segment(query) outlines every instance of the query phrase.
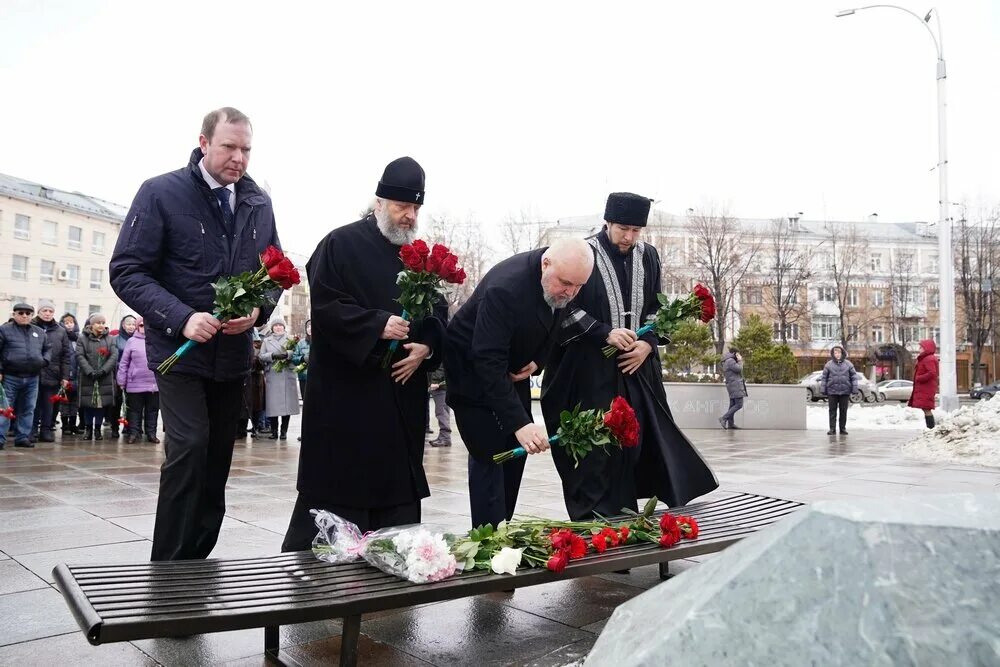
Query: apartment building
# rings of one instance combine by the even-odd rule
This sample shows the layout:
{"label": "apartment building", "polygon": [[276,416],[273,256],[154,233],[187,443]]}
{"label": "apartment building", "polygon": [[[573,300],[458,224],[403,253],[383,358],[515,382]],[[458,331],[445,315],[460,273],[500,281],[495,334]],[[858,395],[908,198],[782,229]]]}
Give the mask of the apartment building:
{"label": "apartment building", "polygon": [[[939,255],[934,227],[922,222],[896,223],[879,222],[876,215],[862,222],[808,220],[793,216],[784,219],[784,288],[781,309],[776,295],[777,249],[774,240],[774,221],[767,219],[738,219],[728,250],[747,266],[733,286],[733,309],[719,314],[726,319],[726,339],[730,341],[746,318],[755,313],[772,325],[774,340],[785,339],[798,359],[802,374],[821,368],[829,358],[830,347],[846,338],[849,355],[870,378],[909,377],[920,339],[940,340],[938,275]],[[704,269],[700,270],[698,253],[705,252],[687,216],[653,211],[644,240],[656,246],[661,256],[663,292],[673,295],[685,294],[696,281],[707,281]],[[967,390],[972,380],[971,357],[961,299],[956,292],[957,345],[956,358],[959,390]],[[544,245],[563,236],[585,237],[601,229],[603,222],[599,215],[560,219],[546,230]],[[982,378],[992,381],[997,365],[993,348],[986,346],[981,362]],[[784,338],[781,329],[779,311],[785,312]],[[754,254],[754,239],[760,239]]]}
{"label": "apartment building", "polygon": [[124,315],[131,312],[114,294],[109,284],[108,265],[127,208],[95,197],[48,187],[19,178],[0,174],[0,314],[7,318],[14,303],[26,302],[36,307],[41,298],[55,302],[57,317],[68,311],[82,321],[92,312],[104,312],[113,328]]}

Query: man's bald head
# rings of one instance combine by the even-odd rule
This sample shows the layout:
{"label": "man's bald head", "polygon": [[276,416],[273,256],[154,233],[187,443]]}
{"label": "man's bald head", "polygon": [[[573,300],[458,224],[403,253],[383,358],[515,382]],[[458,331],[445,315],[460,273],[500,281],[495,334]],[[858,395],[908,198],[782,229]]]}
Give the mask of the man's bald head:
{"label": "man's bald head", "polygon": [[544,253],[542,259],[542,276],[541,283],[546,303],[553,308],[564,308],[576,295],[589,278],[593,269],[594,261],[593,251],[586,241],[579,239],[561,239],[552,244]]}

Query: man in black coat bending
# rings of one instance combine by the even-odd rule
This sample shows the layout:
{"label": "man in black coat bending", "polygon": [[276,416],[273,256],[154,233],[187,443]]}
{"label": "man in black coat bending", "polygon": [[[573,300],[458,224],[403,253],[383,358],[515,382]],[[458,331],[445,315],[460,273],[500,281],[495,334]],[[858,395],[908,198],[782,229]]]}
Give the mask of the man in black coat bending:
{"label": "man in black coat bending", "polygon": [[[390,162],[377,186],[375,208],[367,217],[332,231],[320,242],[307,265],[310,286],[312,339],[303,414],[302,437],[297,484],[298,496],[282,547],[283,552],[309,549],[317,531],[310,509],[327,510],[358,525],[364,531],[421,521],[421,499],[430,495],[423,464],[428,397],[427,373],[440,363],[447,307],[443,302],[434,307],[434,315],[416,323],[403,318],[397,274],[404,268],[399,256],[401,247],[416,239],[419,211],[424,201],[425,172],[413,158],[405,157]],[[399,342],[390,367],[384,369],[381,363],[393,340]]]}
{"label": "man in black coat bending", "polygon": [[565,239],[545,248],[514,255],[491,269],[449,324],[445,364],[448,378],[447,401],[455,413],[456,425],[470,453],[468,468],[472,525],[477,526],[489,523],[495,525],[513,515],[525,462],[523,457],[501,464],[492,463],[492,455],[520,446],[532,455],[549,449],[545,429],[532,421],[529,377],[541,371],[555,339],[564,310],[590,276],[594,257],[588,245],[581,239]]}

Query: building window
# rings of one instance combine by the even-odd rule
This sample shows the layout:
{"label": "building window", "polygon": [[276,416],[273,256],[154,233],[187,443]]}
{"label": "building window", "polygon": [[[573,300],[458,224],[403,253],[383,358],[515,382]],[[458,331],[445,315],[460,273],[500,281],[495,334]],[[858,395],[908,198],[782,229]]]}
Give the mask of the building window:
{"label": "building window", "polygon": [[839,333],[837,320],[832,318],[816,318],[812,323],[812,338],[815,340],[823,340],[825,341],[837,339]]}
{"label": "building window", "polygon": [[928,259],[927,272],[931,274],[937,274],[939,269],[939,258],[937,254],[931,254]]}
{"label": "building window", "polygon": [[940,327],[930,327],[929,332],[931,338],[936,344],[940,344]]}
{"label": "building window", "polygon": [[762,289],[759,287],[749,287],[744,290],[744,301],[746,305],[762,305]]}
{"label": "building window", "polygon": [[49,221],[43,221],[42,238],[42,243],[48,245],[57,245],[58,241],[58,223],[53,221]]}
{"label": "building window", "polygon": [[821,302],[826,302],[835,303],[837,300],[837,291],[835,287],[820,287],[818,290],[818,300]]}
{"label": "building window", "polygon": [[68,247],[73,250],[82,250],[82,242],[83,232],[82,228],[70,225],[68,233]]}
{"label": "building window", "polygon": [[871,343],[884,343],[884,333],[882,325],[873,325],[871,333]]}
{"label": "building window", "polygon": [[799,303],[799,295],[798,290],[789,290],[787,298],[787,303],[793,305]]}
{"label": "building window", "polygon": [[824,271],[832,269],[833,263],[831,254],[823,252],[824,253],[817,253],[815,256],[816,265],[819,269]]}
{"label": "building window", "polygon": [[67,265],[66,270],[66,281],[69,287],[79,287],[79,281],[80,267],[77,265]]}
{"label": "building window", "polygon": [[884,306],[884,292],[881,290],[872,290],[871,294],[872,296],[872,306],[880,308]]}
{"label": "building window", "polygon": [[15,239],[30,240],[30,217],[24,215],[18,214],[15,215],[14,236]]}
{"label": "building window", "polygon": [[859,292],[858,288],[853,287],[848,289],[847,305],[851,307],[857,307],[859,304]]}
{"label": "building window", "polygon": [[678,295],[684,293],[685,291],[682,281],[675,279],[669,279],[665,286],[665,293],[669,295]]}
{"label": "building window", "polygon": [[90,277],[90,289],[102,289],[103,285],[103,269],[93,268],[92,267]]}
{"label": "building window", "polygon": [[101,309],[99,305],[95,304],[90,304],[88,308],[88,319],[92,315],[96,313],[100,313]]}
{"label": "building window", "polygon": [[859,325],[847,325],[847,341],[859,341]]}
{"label": "building window", "polygon": [[70,302],[66,301],[65,304],[65,311],[63,312],[69,313],[76,316],[78,308],[78,302]]}
{"label": "building window", "polygon": [[105,233],[94,231],[92,237],[92,252],[98,254],[104,254],[105,250]]}
{"label": "building window", "polygon": [[[786,339],[789,341],[799,341],[799,325],[794,323],[785,325]],[[781,340],[779,323],[775,322],[773,325],[773,340],[777,341]]]}
{"label": "building window", "polygon": [[25,256],[13,255],[12,260],[12,269],[11,278],[17,280],[27,280],[28,274],[28,257]]}
{"label": "building window", "polygon": [[931,309],[936,310],[940,308],[940,300],[939,296],[940,294],[938,289],[932,289],[928,291],[928,308]]}
{"label": "building window", "polygon": [[881,272],[882,268],[882,257],[880,253],[872,253],[870,259],[870,265],[871,271],[876,272]]}
{"label": "building window", "polygon": [[54,282],[55,266],[54,261],[42,259],[40,262],[40,283],[50,284]]}

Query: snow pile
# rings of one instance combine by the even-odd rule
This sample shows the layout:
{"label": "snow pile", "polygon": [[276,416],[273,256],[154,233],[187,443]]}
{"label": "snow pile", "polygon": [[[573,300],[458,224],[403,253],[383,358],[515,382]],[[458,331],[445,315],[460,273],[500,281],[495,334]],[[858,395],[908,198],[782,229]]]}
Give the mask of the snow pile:
{"label": "snow pile", "polygon": [[[926,429],[923,410],[909,408],[901,404],[887,404],[871,406],[852,405],[848,409],[847,429],[872,430]],[[821,406],[807,406],[807,429],[827,431],[829,427],[829,415],[827,405]],[[935,418],[940,420],[944,417],[940,410],[934,410]]]}
{"label": "snow pile", "polygon": [[929,461],[1000,467],[1000,399],[994,398],[962,407],[950,416],[938,420],[937,427],[903,446],[904,455]]}

